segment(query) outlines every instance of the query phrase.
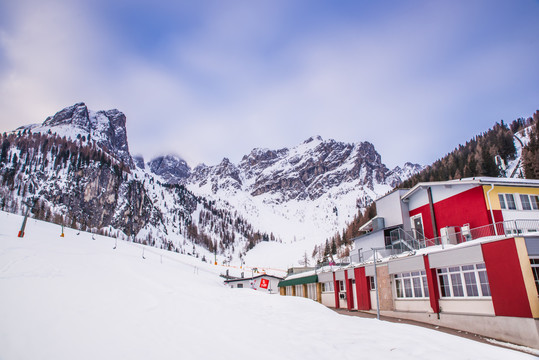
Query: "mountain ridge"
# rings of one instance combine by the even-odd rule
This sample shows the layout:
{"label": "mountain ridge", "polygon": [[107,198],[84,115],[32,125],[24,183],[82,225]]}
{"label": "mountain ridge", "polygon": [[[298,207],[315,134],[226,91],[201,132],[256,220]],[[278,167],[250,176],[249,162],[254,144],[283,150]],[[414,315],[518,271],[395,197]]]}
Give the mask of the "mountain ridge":
{"label": "mountain ridge", "polygon": [[[260,241],[271,241],[288,243],[305,242],[297,257],[351,220],[357,212],[399,182],[403,171],[413,172],[420,165],[404,164],[403,168],[388,170],[373,145],[367,142],[348,144],[315,136],[294,147],[275,150],[256,148],[235,164],[225,157],[219,164],[211,166],[201,164],[192,169],[183,159],[174,155],[164,155],[145,162],[141,156],[132,156],[129,149],[125,115],[118,110],[92,111],[83,103],[76,103],[48,117],[43,123],[24,126],[2,137],[2,151],[0,159],[1,190],[6,207],[16,212],[21,209],[23,200],[30,195],[39,197],[39,215],[81,228],[96,229],[100,231],[119,231],[133,240],[184,252],[199,253],[201,247],[226,259],[241,258]],[[27,183],[35,184],[27,191]]]}

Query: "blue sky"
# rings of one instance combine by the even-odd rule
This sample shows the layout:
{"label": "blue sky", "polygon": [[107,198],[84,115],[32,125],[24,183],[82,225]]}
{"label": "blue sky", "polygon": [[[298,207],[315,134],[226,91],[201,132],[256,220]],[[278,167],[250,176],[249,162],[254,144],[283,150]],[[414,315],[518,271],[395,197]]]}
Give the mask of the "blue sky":
{"label": "blue sky", "polygon": [[408,161],[429,164],[501,119],[507,121],[531,115],[539,106],[539,1],[526,0],[490,1],[238,1],[61,1],[0,0],[0,131],[8,131],[25,124],[42,122],[46,117],[67,106],[83,101],[93,110],[117,108],[126,114],[131,153],[142,153],[147,160],[157,154],[174,153],[186,159],[193,168],[197,163],[216,164],[225,156],[236,162],[254,147],[280,148],[293,146],[314,135],[346,142],[371,141],[390,168]]}

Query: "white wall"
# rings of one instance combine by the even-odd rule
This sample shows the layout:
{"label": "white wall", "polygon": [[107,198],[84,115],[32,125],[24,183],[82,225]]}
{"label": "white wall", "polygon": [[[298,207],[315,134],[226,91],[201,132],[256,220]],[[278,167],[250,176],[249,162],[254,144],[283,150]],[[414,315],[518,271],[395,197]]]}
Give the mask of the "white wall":
{"label": "white wall", "polygon": [[376,290],[370,290],[371,308],[372,309],[376,310],[377,309],[377,305]]}
{"label": "white wall", "polygon": [[322,304],[328,307],[330,307],[334,308],[335,306],[335,296],[334,292],[323,292],[321,298],[322,296]]}
{"label": "white wall", "polygon": [[490,299],[474,299],[470,300],[458,299],[440,299],[439,303],[442,313],[470,314],[495,315],[492,300]]}
{"label": "white wall", "polygon": [[371,233],[367,234],[358,238],[354,242],[354,250],[357,255],[357,249],[362,248],[362,252],[368,251],[372,248],[376,248],[385,247],[384,231],[378,231]]}
{"label": "white wall", "polygon": [[[266,292],[274,294],[279,294],[279,289],[278,284],[280,280],[271,277],[267,277],[263,277],[254,279],[254,288],[258,291]],[[250,278],[247,278],[240,281],[236,281],[229,283],[230,287],[237,288],[239,284],[243,284],[243,288],[251,289],[252,287]],[[269,284],[268,289],[260,288],[260,281],[262,278],[269,279]]]}
{"label": "white wall", "polygon": [[432,312],[430,305],[430,301],[422,299],[395,299],[394,303],[395,305],[395,311],[421,312]]}
{"label": "white wall", "polygon": [[407,213],[404,215],[402,210],[400,197],[407,191],[405,190],[398,190],[394,192],[381,198],[376,201],[377,215],[384,218],[385,227],[390,227],[399,225],[403,224],[403,216],[407,216]]}

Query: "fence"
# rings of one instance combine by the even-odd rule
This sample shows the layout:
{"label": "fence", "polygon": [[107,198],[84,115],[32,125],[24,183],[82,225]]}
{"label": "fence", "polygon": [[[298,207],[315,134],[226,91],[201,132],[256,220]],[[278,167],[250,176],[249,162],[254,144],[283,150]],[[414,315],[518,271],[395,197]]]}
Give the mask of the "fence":
{"label": "fence", "polygon": [[[465,242],[483,238],[492,237],[493,239],[526,234],[535,234],[539,235],[539,219],[528,219],[526,220],[509,220],[475,228],[470,228],[468,224],[461,227],[456,226],[443,228],[441,232],[442,236],[430,239],[426,238],[421,233],[407,232],[400,228],[391,232],[390,236],[391,244],[381,249],[376,250],[378,259],[400,254],[408,251],[412,251],[435,245],[440,245],[442,249],[449,245],[456,245]],[[374,250],[367,250],[365,251],[357,250],[357,253],[352,253],[349,258],[351,263],[360,263],[374,260]]]}

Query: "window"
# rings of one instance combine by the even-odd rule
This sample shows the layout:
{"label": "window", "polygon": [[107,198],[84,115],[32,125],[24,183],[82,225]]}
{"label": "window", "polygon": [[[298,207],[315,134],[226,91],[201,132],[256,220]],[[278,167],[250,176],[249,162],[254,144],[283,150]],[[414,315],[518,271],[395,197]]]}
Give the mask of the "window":
{"label": "window", "polygon": [[485,264],[480,264],[459,266],[446,268],[437,269],[438,274],[441,297],[487,297],[491,296]]}
{"label": "window", "polygon": [[368,277],[370,285],[370,290],[376,290],[375,278],[372,276],[370,276]]}
{"label": "window", "polygon": [[532,271],[534,277],[535,283],[537,289],[538,295],[539,293],[539,258],[530,258],[530,260]]}
{"label": "window", "polygon": [[307,296],[309,299],[316,300],[317,294],[316,288],[316,284],[314,283],[309,283],[311,284],[307,284]]}
{"label": "window", "polygon": [[334,284],[331,280],[331,282],[326,282],[322,283],[322,291],[325,292],[334,292]]}
{"label": "window", "polygon": [[505,194],[506,201],[507,205],[507,209],[511,209],[512,210],[516,209],[516,205],[513,194]]}
{"label": "window", "polygon": [[397,298],[424,298],[429,297],[428,287],[426,275],[426,271],[415,271],[417,272],[412,272],[396,274],[394,275],[395,291]]}
{"label": "window", "polygon": [[292,296],[293,292],[292,291],[292,286],[286,286],[286,295],[288,296]]}
{"label": "window", "polygon": [[498,194],[500,205],[501,209],[505,209],[507,208],[505,202],[505,198],[503,194]]}
{"label": "window", "polygon": [[530,199],[531,205],[533,210],[539,210],[539,196],[537,195],[530,195]]}
{"label": "window", "polygon": [[237,288],[243,288],[243,284],[239,283],[238,285],[237,283]]}
{"label": "window", "polygon": [[337,285],[338,291],[346,291],[345,284],[345,282],[340,280],[337,280]]}
{"label": "window", "polygon": [[535,195],[520,194],[520,198],[523,210],[539,210],[539,196]]}

